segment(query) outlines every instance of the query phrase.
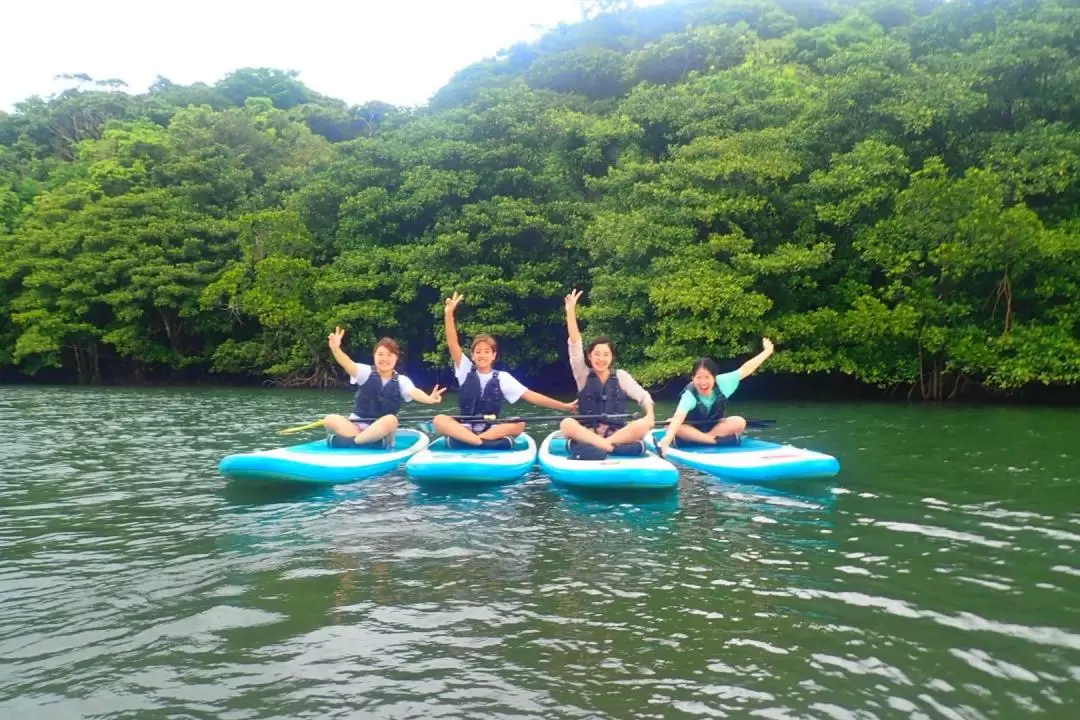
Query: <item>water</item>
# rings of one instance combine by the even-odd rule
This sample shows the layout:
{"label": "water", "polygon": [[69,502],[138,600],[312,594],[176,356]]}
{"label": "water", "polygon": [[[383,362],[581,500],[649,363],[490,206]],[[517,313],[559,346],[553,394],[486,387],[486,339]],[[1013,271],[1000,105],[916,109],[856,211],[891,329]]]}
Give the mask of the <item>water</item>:
{"label": "water", "polygon": [[838,455],[842,473],[830,481],[803,481],[772,488],[723,484],[684,470],[679,492],[635,504],[624,497],[580,497],[553,489],[539,473],[519,484],[471,495],[421,492],[399,474],[325,490],[263,492],[222,482],[215,465],[224,454],[283,443],[272,431],[348,406],[348,394],[238,390],[97,390],[3,387],[0,401],[0,717],[73,718],[583,717],[954,718],[1072,717],[1080,701],[1080,468],[1076,411],[833,404],[751,406],[738,402],[738,412],[781,422],[763,434]]}

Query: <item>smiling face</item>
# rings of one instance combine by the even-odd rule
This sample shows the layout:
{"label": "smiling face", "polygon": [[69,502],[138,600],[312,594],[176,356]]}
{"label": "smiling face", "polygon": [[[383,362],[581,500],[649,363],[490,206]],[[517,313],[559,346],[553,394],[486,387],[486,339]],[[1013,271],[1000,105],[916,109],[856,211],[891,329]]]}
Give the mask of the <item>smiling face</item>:
{"label": "smiling face", "polygon": [[497,354],[491,343],[483,339],[479,339],[473,341],[471,359],[478,372],[485,373],[490,372],[495,361]]}
{"label": "smiling face", "polygon": [[715,376],[706,368],[700,366],[692,377],[694,385],[700,394],[705,395],[710,394],[715,386]]}
{"label": "smiling face", "polygon": [[611,345],[607,343],[597,343],[591,349],[589,353],[589,359],[591,367],[598,373],[603,373],[610,370],[614,357]]}
{"label": "smiling face", "polygon": [[381,344],[377,346],[373,355],[374,365],[378,373],[383,376],[393,373],[396,367],[399,355],[390,350],[387,346]]}

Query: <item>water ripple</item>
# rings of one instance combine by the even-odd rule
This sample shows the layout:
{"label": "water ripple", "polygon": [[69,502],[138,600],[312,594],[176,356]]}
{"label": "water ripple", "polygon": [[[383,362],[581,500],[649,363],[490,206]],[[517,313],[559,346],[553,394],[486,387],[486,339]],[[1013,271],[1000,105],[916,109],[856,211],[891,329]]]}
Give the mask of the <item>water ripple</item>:
{"label": "water ripple", "polygon": [[463,494],[415,489],[399,474],[336,488],[290,490],[225,485],[215,467],[224,453],[279,444],[269,431],[347,403],[345,394],[236,390],[112,390],[0,387],[0,465],[0,716],[139,718],[555,717],[982,718],[1064,714],[1080,702],[1080,586],[1077,475],[1067,444],[1077,428],[1052,411],[996,420],[1028,431],[1032,449],[985,442],[986,423],[973,423],[966,410],[922,412],[891,406],[786,406],[761,412],[784,417],[784,437],[841,454],[846,468],[836,482],[806,481],[775,487],[729,484],[684,471],[679,493],[659,498],[583,497],[555,489],[538,472],[516,485]]}

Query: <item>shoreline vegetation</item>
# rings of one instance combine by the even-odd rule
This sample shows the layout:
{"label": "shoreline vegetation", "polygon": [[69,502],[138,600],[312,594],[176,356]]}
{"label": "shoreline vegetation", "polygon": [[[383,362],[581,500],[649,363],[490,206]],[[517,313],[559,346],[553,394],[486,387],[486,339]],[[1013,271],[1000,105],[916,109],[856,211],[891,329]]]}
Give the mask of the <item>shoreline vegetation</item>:
{"label": "shoreline vegetation", "polygon": [[684,0],[598,14],[461,70],[420,109],[373,102],[354,107],[308,89],[291,70],[240,68],[215,84],[179,85],[161,77],[143,94],[127,93],[123,81],[68,75],[72,88],[47,99],[31,97],[0,117],[0,383],[344,386],[324,339],[331,328],[346,327],[354,354],[386,334],[402,343],[406,373],[426,383],[449,378],[441,321],[442,299],[455,290],[471,297],[458,325],[466,342],[481,329],[498,337],[502,364],[538,381],[537,391],[572,391],[561,299],[573,287],[583,290],[584,335],[608,334],[620,349],[620,364],[663,397],[685,384],[695,357],[712,356],[725,370],[746,359],[763,335],[775,339],[777,351],[746,396],[774,399],[882,398],[898,400],[1067,403],[1080,397],[1080,9],[1054,0]]}

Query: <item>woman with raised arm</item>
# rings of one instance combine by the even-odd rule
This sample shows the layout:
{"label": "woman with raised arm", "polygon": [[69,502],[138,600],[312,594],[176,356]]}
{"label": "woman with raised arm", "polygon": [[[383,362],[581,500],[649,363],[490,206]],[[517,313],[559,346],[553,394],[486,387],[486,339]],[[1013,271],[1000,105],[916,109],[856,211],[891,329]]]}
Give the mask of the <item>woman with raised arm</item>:
{"label": "woman with raised arm", "polygon": [[[614,345],[608,337],[595,337],[585,349],[576,319],[576,306],[582,292],[575,290],[565,297],[565,308],[568,332],[568,350],[572,372],[578,391],[578,411],[583,416],[603,416],[585,420],[567,418],[561,421],[560,429],[571,444],[571,454],[584,457],[586,453],[573,449],[573,443],[583,443],[597,448],[605,453],[638,454],[644,452],[643,440],[655,423],[654,403],[649,393],[626,371],[613,367],[616,357]],[[627,400],[635,401],[645,410],[646,416],[630,422],[625,421]]]}
{"label": "woman with raised arm", "polygon": [[740,416],[725,416],[727,401],[737,389],[741,381],[755,372],[774,353],[774,346],[769,338],[762,338],[763,349],[759,354],[747,361],[737,370],[721,374],[715,362],[709,358],[701,358],[694,364],[691,382],[684,388],[676,411],[663,438],[658,442],[658,450],[662,456],[676,438],[692,443],[704,444],[739,443],[747,424],[745,419]]}
{"label": "woman with raised arm", "polygon": [[409,378],[395,371],[400,355],[399,345],[387,336],[378,341],[373,350],[373,365],[354,362],[340,347],[345,331],[338,326],[328,337],[328,343],[333,357],[349,376],[351,383],[357,386],[352,413],[347,418],[341,415],[328,415],[323,419],[324,426],[333,433],[330,443],[336,447],[345,447],[370,444],[392,437],[399,426],[397,415],[403,402],[415,401],[427,404],[439,404],[445,391],[436,384],[430,394],[418,389]]}
{"label": "woman with raised arm", "polygon": [[[497,342],[491,335],[481,333],[472,337],[471,358],[463,353],[457,333],[454,313],[463,296],[456,292],[444,302],[444,320],[446,339],[459,387],[459,410],[461,417],[500,416],[504,401],[513,404],[521,400],[544,408],[572,412],[576,409],[576,403],[565,403],[529,389],[507,372],[494,369],[493,365],[497,357]],[[482,419],[462,421],[441,413],[432,420],[435,430],[448,438],[448,444],[454,443],[491,449],[512,449],[514,437],[525,431],[526,422],[493,423]]]}

